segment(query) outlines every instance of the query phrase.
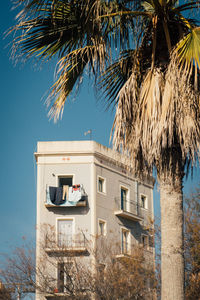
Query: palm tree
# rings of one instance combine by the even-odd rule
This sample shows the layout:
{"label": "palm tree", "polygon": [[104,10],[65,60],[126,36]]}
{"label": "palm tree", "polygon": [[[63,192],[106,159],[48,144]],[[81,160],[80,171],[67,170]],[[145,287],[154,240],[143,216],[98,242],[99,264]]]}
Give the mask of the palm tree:
{"label": "palm tree", "polygon": [[154,168],[157,173],[157,177],[160,184],[161,226],[162,244],[161,248],[162,280],[162,300],[184,300],[184,274],[182,184],[185,174],[191,165],[197,160],[200,140],[200,119],[199,96],[200,84],[199,80],[200,30],[195,20],[189,17],[189,13],[193,11],[198,12],[200,1],[189,1],[181,4],[176,0],[62,0],[17,0],[23,7],[18,17],[18,22],[14,29],[16,33],[13,49],[16,58],[17,53],[28,58],[34,56],[45,60],[56,56],[58,59],[57,80],[52,88],[47,103],[52,104],[49,115],[57,120],[62,113],[66,99],[73,89],[81,80],[85,70],[89,68],[89,74],[93,74],[105,92],[109,104],[116,103],[116,112],[113,128],[113,146],[120,151],[126,152],[131,160],[133,169],[137,175],[150,174]]}

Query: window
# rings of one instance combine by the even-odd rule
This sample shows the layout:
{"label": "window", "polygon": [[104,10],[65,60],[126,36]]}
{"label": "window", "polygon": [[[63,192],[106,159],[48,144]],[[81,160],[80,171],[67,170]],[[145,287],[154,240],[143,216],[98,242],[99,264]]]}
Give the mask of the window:
{"label": "window", "polygon": [[105,271],[106,265],[103,263],[99,263],[97,266],[97,274],[100,280],[104,280]]}
{"label": "window", "polygon": [[147,209],[147,197],[145,195],[141,195],[141,207],[145,209]]}
{"label": "window", "polygon": [[128,230],[124,229],[122,229],[121,236],[121,240],[122,244],[121,245],[121,249],[123,254],[128,254],[129,252],[129,236],[130,234]]}
{"label": "window", "polygon": [[58,183],[59,187],[63,187],[65,185],[72,186],[73,180],[73,176],[59,176],[58,179]]}
{"label": "window", "polygon": [[128,209],[128,200],[127,202],[128,196],[128,190],[126,188],[122,187],[121,188],[121,209],[127,211]]}
{"label": "window", "polygon": [[57,225],[57,235],[58,246],[61,247],[70,247],[72,246],[73,230],[73,220],[71,219],[67,220],[63,220],[59,219]]}
{"label": "window", "polygon": [[57,280],[58,292],[63,293],[64,291],[65,293],[67,289],[69,289],[73,288],[73,274],[72,269],[73,265],[71,262],[65,263],[63,262],[58,264],[58,275]]}
{"label": "window", "polygon": [[148,236],[146,235],[142,235],[141,238],[141,242],[143,246],[144,249],[147,250],[148,250],[148,245],[149,247],[148,243],[149,245],[148,240]]}
{"label": "window", "polygon": [[102,220],[99,220],[99,222],[98,231],[99,235],[104,236],[106,235],[106,222]]}
{"label": "window", "polygon": [[103,193],[107,192],[106,191],[105,183],[105,179],[101,177],[98,177],[98,192]]}

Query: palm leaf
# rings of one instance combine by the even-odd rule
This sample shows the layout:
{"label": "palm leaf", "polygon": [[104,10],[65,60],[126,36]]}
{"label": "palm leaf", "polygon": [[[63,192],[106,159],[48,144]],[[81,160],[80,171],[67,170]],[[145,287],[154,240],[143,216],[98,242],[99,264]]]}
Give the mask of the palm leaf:
{"label": "palm leaf", "polygon": [[[15,30],[22,33],[15,39],[15,44],[23,55],[28,57],[37,55],[40,59],[50,58],[56,55],[59,59],[57,74],[57,80],[53,86],[47,103],[51,106],[49,116],[55,120],[62,114],[65,103],[74,88],[80,83],[86,67],[99,79],[99,86],[105,93],[109,105],[116,103],[116,113],[112,131],[114,146],[119,150],[124,150],[134,162],[134,168],[141,174],[146,169],[149,173],[155,165],[159,172],[174,171],[171,165],[176,166],[177,161],[173,151],[174,145],[179,147],[183,163],[193,161],[198,150],[200,138],[199,105],[199,98],[192,83],[196,81],[195,86],[197,87],[200,50],[200,30],[193,21],[182,14],[198,7],[200,1],[190,1],[181,5],[175,0],[148,0],[142,1],[120,0],[106,1],[94,0],[18,0],[25,6],[19,15],[19,22]],[[115,60],[112,64],[112,53]],[[171,47],[175,50],[171,54]]]}
{"label": "palm leaf", "polygon": [[[58,66],[57,74],[58,78],[51,90],[51,92],[47,100],[48,107],[53,101],[53,104],[49,112],[49,117],[54,119],[55,123],[58,120],[60,115],[62,116],[64,105],[68,97],[72,91],[75,85],[82,77],[85,67],[89,64],[92,69],[94,70],[96,64],[95,60],[99,61],[100,65],[104,65],[103,58],[104,60],[104,45],[100,45],[96,46],[87,46],[83,48],[77,49],[70,53],[59,61]],[[97,57],[100,55],[102,57]]]}
{"label": "palm leaf", "polygon": [[196,27],[198,28],[193,28],[190,33],[187,34],[178,44],[175,50],[178,53],[179,61],[186,64],[187,68],[189,69],[193,63],[196,63],[200,68],[200,63],[199,59],[200,55],[200,27]]}
{"label": "palm leaf", "polygon": [[15,41],[15,45],[20,45],[20,51],[29,56],[29,57],[37,53],[38,56],[51,57],[59,51],[61,58],[64,54],[63,51],[69,52],[77,47],[82,47],[84,43],[87,32],[89,26],[86,22],[85,18],[82,13],[81,7],[63,3],[62,1],[56,1],[56,5],[52,6],[51,1],[49,1],[49,5],[44,7],[40,8],[40,15],[35,18],[28,20],[21,21],[17,26],[15,26],[14,30],[24,32]]}
{"label": "palm leaf", "polygon": [[121,55],[120,59],[116,62],[110,65],[101,76],[98,83],[99,90],[102,90],[104,94],[108,100],[108,107],[115,102],[117,102],[117,100],[119,92],[130,76],[132,71],[135,59],[136,59],[134,50],[129,50],[131,51],[125,51],[121,53]]}

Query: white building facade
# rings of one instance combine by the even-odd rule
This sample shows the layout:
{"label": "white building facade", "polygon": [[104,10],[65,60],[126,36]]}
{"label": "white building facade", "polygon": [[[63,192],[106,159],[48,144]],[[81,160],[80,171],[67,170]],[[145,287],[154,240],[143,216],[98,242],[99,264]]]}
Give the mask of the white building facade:
{"label": "white building facade", "polygon": [[[152,178],[146,179],[142,182],[134,177],[128,170],[125,162],[121,156],[112,150],[93,141],[62,141],[57,142],[38,142],[37,151],[35,154],[37,165],[37,251],[37,265],[39,265],[42,253],[41,248],[41,241],[44,241],[46,234],[45,249],[45,253],[51,257],[56,256],[63,255],[62,250],[64,246],[66,255],[75,256],[79,256],[89,262],[92,258],[91,247],[96,247],[94,241],[97,236],[105,236],[107,241],[116,241],[119,245],[116,255],[130,255],[134,249],[134,245],[143,245],[149,253],[150,257],[154,262],[154,248],[149,231],[154,217],[153,212],[153,188],[154,182]],[[50,272],[54,273],[55,277],[59,277],[59,264],[45,268]],[[55,242],[54,246],[47,241],[51,240],[44,231],[47,227],[55,238]],[[51,299],[44,294],[36,292],[36,300],[47,299]],[[58,293],[62,293],[63,289],[59,287],[59,283],[54,282],[54,291]],[[93,241],[89,248],[88,241]]]}

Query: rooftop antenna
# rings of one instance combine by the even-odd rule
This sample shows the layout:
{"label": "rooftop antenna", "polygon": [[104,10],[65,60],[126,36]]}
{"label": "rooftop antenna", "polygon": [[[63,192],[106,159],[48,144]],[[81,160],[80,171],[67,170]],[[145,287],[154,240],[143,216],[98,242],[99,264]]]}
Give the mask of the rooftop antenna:
{"label": "rooftop antenna", "polygon": [[90,134],[90,140],[92,140],[92,130],[91,129],[85,132],[84,133],[85,136],[89,134]]}

